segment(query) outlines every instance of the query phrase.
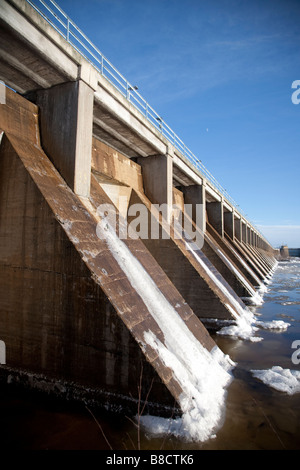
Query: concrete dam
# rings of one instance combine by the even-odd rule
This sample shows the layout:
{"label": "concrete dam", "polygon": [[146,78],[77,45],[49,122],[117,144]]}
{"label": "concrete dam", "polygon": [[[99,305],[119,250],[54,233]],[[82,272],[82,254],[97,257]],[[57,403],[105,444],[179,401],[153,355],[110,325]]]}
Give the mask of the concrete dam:
{"label": "concrete dam", "polygon": [[64,15],[65,32],[58,28],[54,3],[49,0],[44,11],[38,1],[2,0],[0,7],[1,34],[0,147],[0,364],[1,380],[100,404],[111,409],[136,411],[138,401],[146,402],[148,413],[168,415],[175,409],[195,439],[205,439],[215,427],[234,365],[220,350],[208,332],[210,325],[247,323],[249,314],[247,304],[256,301],[276,265],[275,251],[261,233],[250,223],[227,193],[129,83],[101,56],[91,61],[91,45],[83,52],[74,42],[80,34]]}

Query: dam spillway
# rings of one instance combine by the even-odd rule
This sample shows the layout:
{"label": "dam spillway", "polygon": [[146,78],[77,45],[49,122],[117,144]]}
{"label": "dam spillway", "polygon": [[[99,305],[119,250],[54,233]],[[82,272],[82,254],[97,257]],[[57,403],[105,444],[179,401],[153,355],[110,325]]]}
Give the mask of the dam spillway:
{"label": "dam spillway", "polygon": [[[5,356],[0,371],[10,377],[36,376],[35,383],[56,383],[56,390],[78,389],[109,407],[135,408],[139,398],[137,386],[143,373],[143,397],[148,396],[148,411],[159,413],[175,408],[184,417],[187,427],[202,415],[208,433],[217,425],[215,409],[222,406],[226,387],[230,381],[231,364],[216,345],[202,322],[213,320],[237,320],[247,311],[243,299],[253,299],[276,265],[273,248],[220,190],[183,155],[102,75],[25,2],[14,0],[1,3],[1,46],[2,58],[1,79],[18,93],[5,87],[5,101],[0,106],[0,176],[1,180],[0,225],[1,302],[0,339],[5,346]],[[193,233],[199,235],[198,242],[190,250],[187,234],[176,236],[185,216]],[[134,208],[144,207],[145,234],[134,221]],[[201,396],[199,384],[205,382],[215,390],[207,408],[203,406],[208,389]],[[133,236],[121,239],[115,234],[129,226]],[[191,426],[193,437],[201,439],[206,437],[205,431]],[[153,222],[158,227],[159,237],[148,236]],[[157,210],[157,206],[166,208],[164,216]],[[116,226],[110,226],[113,214]],[[192,210],[185,214],[187,206]]]}

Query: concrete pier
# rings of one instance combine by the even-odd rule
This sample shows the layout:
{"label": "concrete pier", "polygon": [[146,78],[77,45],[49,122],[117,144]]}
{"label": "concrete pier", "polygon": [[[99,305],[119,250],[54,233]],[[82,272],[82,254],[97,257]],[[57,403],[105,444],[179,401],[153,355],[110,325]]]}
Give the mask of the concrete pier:
{"label": "concrete pier", "polygon": [[[61,85],[57,85],[49,89],[37,91],[33,99],[38,106],[40,111],[40,120],[41,138],[43,143],[43,147],[72,190],[79,195],[88,197],[90,193],[90,178],[92,143],[93,113],[94,90],[82,80],[78,80],[74,82],[68,82]],[[64,116],[63,121],[60,116]]]}
{"label": "concrete pier", "polygon": [[284,245],[280,247],[280,259],[283,260],[288,259],[290,255],[289,253],[289,249],[287,245]]}
{"label": "concrete pier", "polygon": [[171,220],[173,201],[173,165],[172,156],[168,153],[164,155],[156,155],[145,158],[141,157],[137,159],[138,164],[141,166],[142,170],[144,189],[146,196],[151,200],[153,204],[166,204],[167,208],[167,221],[170,222]]}

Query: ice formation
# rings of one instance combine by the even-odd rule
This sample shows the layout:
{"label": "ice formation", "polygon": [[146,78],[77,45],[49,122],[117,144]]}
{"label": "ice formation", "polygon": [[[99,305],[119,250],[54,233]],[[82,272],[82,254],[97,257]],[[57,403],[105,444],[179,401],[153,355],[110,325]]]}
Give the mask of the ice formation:
{"label": "ice formation", "polygon": [[113,229],[104,220],[98,226],[98,230],[102,230],[111,252],[121,268],[126,274],[132,286],[140,296],[163,333],[165,339],[163,344],[150,329],[144,333],[144,342],[156,350],[161,361],[172,370],[174,376],[182,390],[179,400],[183,416],[175,420],[168,420],[146,416],[141,417],[140,422],[145,426],[150,423],[159,423],[164,429],[188,439],[203,441],[213,436],[222,419],[226,400],[226,390],[232,379],[231,371],[235,364],[216,345],[211,352],[201,345],[174,308],[164,296],[141,264],[130,251],[125,243],[119,239]]}
{"label": "ice formation", "polygon": [[227,288],[210,269],[209,267],[195,251],[191,250],[193,255],[200,265],[201,265],[217,287],[221,290],[226,297],[228,301],[226,305],[228,309],[231,313],[235,321],[235,324],[230,326],[225,327],[218,331],[218,334],[233,336],[243,339],[247,339],[251,341],[259,341],[263,338],[258,338],[254,336],[258,328],[254,326],[255,318],[253,314],[246,306],[242,306],[232,293]]}

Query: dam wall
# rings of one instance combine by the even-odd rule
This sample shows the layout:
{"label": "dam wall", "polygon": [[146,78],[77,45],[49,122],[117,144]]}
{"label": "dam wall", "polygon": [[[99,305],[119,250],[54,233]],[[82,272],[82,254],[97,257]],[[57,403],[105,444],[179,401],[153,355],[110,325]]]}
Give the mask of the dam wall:
{"label": "dam wall", "polygon": [[[163,341],[163,337],[140,297],[129,282],[102,240],[96,235],[97,225],[93,215],[92,201],[98,206],[109,201],[94,177],[91,182],[92,194],[90,201],[80,201],[69,188],[40,148],[37,130],[38,126],[36,107],[9,91],[6,110],[1,121],[1,129],[11,125],[12,132],[4,131],[1,144],[1,190],[3,197],[1,207],[1,321],[0,335],[6,346],[6,363],[9,368],[21,369],[53,378],[97,389],[114,404],[114,396],[122,403],[121,396],[129,398],[136,404],[140,374],[143,367],[143,389],[147,391],[152,381],[150,402],[172,404],[175,399],[168,394],[168,387],[162,386],[163,381],[167,381],[171,387],[172,376],[152,350],[143,346],[143,354],[139,344],[144,343],[143,332],[149,328]],[[197,319],[161,269],[147,251],[140,240],[131,240],[128,245],[135,258],[140,260],[153,280],[186,324],[190,325],[202,343],[211,350],[214,343],[205,329]],[[162,379],[155,372],[155,362],[161,376],[164,369],[166,374]],[[177,385],[173,384],[173,395],[180,393]]]}
{"label": "dam wall", "polygon": [[[164,404],[168,409],[180,394],[180,386],[150,346],[145,347],[144,333],[150,328],[162,342],[165,336],[123,270],[123,274],[106,244],[96,233],[100,220],[98,207],[114,207],[120,225],[126,220],[133,231],[130,213],[135,204],[142,204],[147,209],[147,217],[155,219],[161,231],[160,238],[153,240],[136,232],[136,236],[122,242],[140,263],[175,311],[209,352],[216,346],[201,322],[202,318],[232,319],[232,310],[238,315],[243,303],[236,292],[214,265],[222,262],[227,270],[222,274],[236,274],[238,293],[242,284],[251,296],[255,291],[240,269],[234,266],[224,248],[217,244],[207,231],[205,238],[210,250],[197,249],[197,258],[183,240],[175,237],[176,228],[173,224],[169,237],[164,238],[163,233],[167,226],[159,213],[155,212],[144,191],[142,167],[95,138],[92,144],[90,198],[80,197],[73,192],[42,149],[39,128],[38,107],[8,89],[6,104],[1,106],[1,219],[1,313],[0,336],[6,347],[6,365],[9,369],[27,371],[58,382],[69,383],[92,390],[112,406],[124,401],[127,407],[137,405],[139,379],[143,370],[143,394],[147,394],[150,387],[149,403],[158,411]],[[184,209],[183,193],[174,187],[173,194],[176,209],[180,206]]]}
{"label": "dam wall", "polygon": [[[5,90],[5,102],[0,103],[0,308],[1,374],[10,382],[27,382],[66,396],[88,397],[105,407],[134,411],[140,401],[147,400],[147,409],[154,413],[169,413],[173,408],[190,423],[192,414],[209,414],[218,405],[203,384],[211,384],[214,376],[220,378],[213,388],[224,387],[229,381],[230,362],[217,346],[204,325],[208,320],[226,320],[237,322],[245,314],[247,301],[254,301],[264,283],[272,274],[277,262],[271,245],[240,212],[218,185],[196,167],[156,128],[65,40],[60,36],[26,3],[14,0],[2,2],[0,13],[3,57],[2,78],[9,86]],[[10,43],[16,46],[8,53]]]}

